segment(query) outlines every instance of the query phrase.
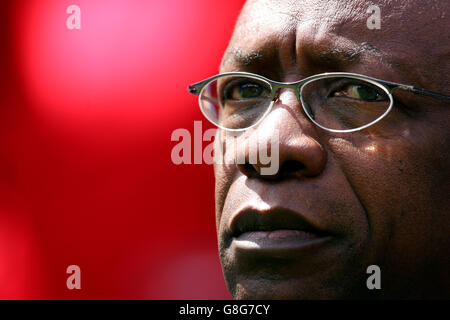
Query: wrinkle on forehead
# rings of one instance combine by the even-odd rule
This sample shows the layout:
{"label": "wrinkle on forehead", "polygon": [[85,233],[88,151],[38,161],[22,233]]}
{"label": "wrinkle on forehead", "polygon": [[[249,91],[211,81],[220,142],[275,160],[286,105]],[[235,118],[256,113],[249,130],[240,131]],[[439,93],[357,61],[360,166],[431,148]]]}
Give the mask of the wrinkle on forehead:
{"label": "wrinkle on forehead", "polygon": [[[278,50],[287,50],[285,46],[291,46],[285,39],[295,34],[298,42],[288,51],[293,52],[304,49],[304,41],[298,37],[311,37],[308,41],[313,42],[316,47],[311,55],[316,59],[318,64],[328,61],[331,66],[333,60],[355,62],[363,56],[365,65],[359,70],[364,72],[367,66],[370,71],[369,75],[400,83],[405,83],[435,91],[446,93],[450,84],[450,64],[442,63],[450,58],[450,18],[448,0],[374,0],[369,2],[360,0],[308,0],[296,1],[250,0],[244,7],[228,50],[223,59],[222,68],[237,71],[241,65],[245,67],[264,60],[264,67],[268,65],[279,70],[286,69],[274,64],[273,58],[280,58]],[[366,25],[369,15],[366,10],[372,3],[381,7],[381,30],[369,30]],[[336,69],[331,71],[348,71],[343,68],[328,67],[325,63],[323,70]],[[295,65],[297,56],[292,54],[288,64]],[[384,70],[376,66],[383,63]],[[285,52],[283,58],[287,56]]]}
{"label": "wrinkle on forehead", "polygon": [[[263,60],[263,53],[267,55],[267,47],[272,46],[284,47],[293,45],[293,53],[291,58],[295,61],[297,57],[299,40],[297,36],[300,29],[302,38],[306,32],[315,41],[319,42],[328,37],[328,42],[318,48],[320,52],[314,52],[315,56],[325,61],[356,62],[364,54],[381,56],[381,50],[366,41],[355,41],[345,37],[339,32],[342,24],[354,19],[365,11],[356,12],[354,5],[342,5],[346,1],[336,2],[323,2],[321,7],[311,5],[315,1],[302,1],[303,6],[299,8],[298,1],[284,2],[249,1],[243,10],[230,46],[222,61],[222,68],[233,58],[241,66],[248,66]],[[257,36],[264,33],[264,37]]]}

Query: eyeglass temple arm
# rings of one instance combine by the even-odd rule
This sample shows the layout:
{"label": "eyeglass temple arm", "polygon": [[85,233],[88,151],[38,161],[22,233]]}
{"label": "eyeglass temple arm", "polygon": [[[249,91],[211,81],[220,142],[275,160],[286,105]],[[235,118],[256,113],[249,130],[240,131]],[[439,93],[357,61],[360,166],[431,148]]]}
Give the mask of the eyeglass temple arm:
{"label": "eyeglass temple arm", "polygon": [[198,96],[200,93],[201,88],[202,84],[203,83],[195,83],[197,84],[193,84],[188,87],[188,92],[190,93]]}
{"label": "eyeglass temple arm", "polygon": [[415,93],[432,97],[442,100],[450,101],[450,96],[445,95],[434,92],[419,88],[415,88],[413,87],[409,90]]}
{"label": "eyeglass temple arm", "polygon": [[448,101],[450,101],[450,96],[445,95],[441,94],[431,91],[420,88],[413,87],[413,86],[394,83],[386,81],[382,81],[392,90],[398,89],[411,92],[418,94],[419,94],[432,97],[438,99]]}

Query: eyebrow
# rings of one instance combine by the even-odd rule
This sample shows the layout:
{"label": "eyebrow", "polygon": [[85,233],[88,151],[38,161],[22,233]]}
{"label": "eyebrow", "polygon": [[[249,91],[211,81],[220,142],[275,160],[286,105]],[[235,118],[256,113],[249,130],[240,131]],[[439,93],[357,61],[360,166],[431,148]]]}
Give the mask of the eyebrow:
{"label": "eyebrow", "polygon": [[222,68],[231,58],[235,61],[240,65],[244,66],[248,66],[257,64],[262,61],[263,57],[263,54],[258,50],[246,50],[238,47],[234,47],[232,50],[227,52],[222,62]]}
{"label": "eyebrow", "polygon": [[352,64],[360,61],[364,54],[368,54],[372,56],[382,56],[382,51],[378,49],[374,46],[364,41],[363,43],[351,46],[331,47],[319,50],[317,56],[322,62],[327,63],[331,62],[348,64]]}
{"label": "eyebrow", "polygon": [[[314,48],[311,50],[312,54],[310,54],[313,61],[326,65],[339,64],[350,65],[359,62],[364,55],[367,54],[380,57],[383,55],[382,51],[367,42],[362,42],[364,43],[348,46]],[[240,65],[246,67],[259,64],[263,61],[264,57],[261,50],[248,50],[238,47],[234,47],[232,50],[227,52],[222,62],[221,67],[223,66],[232,59]]]}

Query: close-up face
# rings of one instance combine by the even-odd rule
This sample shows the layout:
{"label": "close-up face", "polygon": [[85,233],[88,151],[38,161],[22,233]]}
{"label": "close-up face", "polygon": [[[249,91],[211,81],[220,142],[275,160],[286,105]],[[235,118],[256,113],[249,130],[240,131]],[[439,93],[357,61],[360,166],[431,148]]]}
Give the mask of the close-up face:
{"label": "close-up face", "polygon": [[[216,221],[221,262],[229,291],[237,299],[325,299],[348,298],[422,298],[449,297],[450,237],[450,203],[449,198],[450,158],[448,154],[450,143],[450,102],[427,96],[399,90],[392,90],[394,104],[388,115],[378,122],[364,129],[352,132],[334,132],[325,130],[312,123],[293,88],[283,88],[267,115],[252,128],[234,134],[236,141],[235,155],[245,162],[215,164],[216,192]],[[220,72],[250,72],[278,82],[295,82],[314,75],[329,72],[350,72],[450,95],[450,12],[447,1],[374,1],[380,9],[380,28],[368,28],[369,4],[365,1],[320,0],[278,1],[261,0],[246,2],[222,61]],[[267,145],[276,133],[280,167],[275,174],[262,174],[265,164],[251,161],[252,150],[263,144]],[[367,285],[368,269],[372,265],[378,266],[381,273],[381,289],[369,290]],[[338,94],[353,97],[359,88],[346,86]],[[220,129],[220,139],[225,139],[230,132]],[[231,157],[232,149],[227,148],[224,157]],[[256,138],[262,143],[245,143]]]}

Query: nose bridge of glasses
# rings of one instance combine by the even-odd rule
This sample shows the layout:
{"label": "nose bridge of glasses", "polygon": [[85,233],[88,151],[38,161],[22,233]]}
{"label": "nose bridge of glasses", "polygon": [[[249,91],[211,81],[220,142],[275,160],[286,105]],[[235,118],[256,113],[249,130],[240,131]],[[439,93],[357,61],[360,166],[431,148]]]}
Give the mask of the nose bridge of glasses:
{"label": "nose bridge of glasses", "polygon": [[299,96],[299,87],[300,87],[298,83],[272,83],[272,100],[275,101],[279,98],[282,89],[291,89],[295,91],[297,99]]}

